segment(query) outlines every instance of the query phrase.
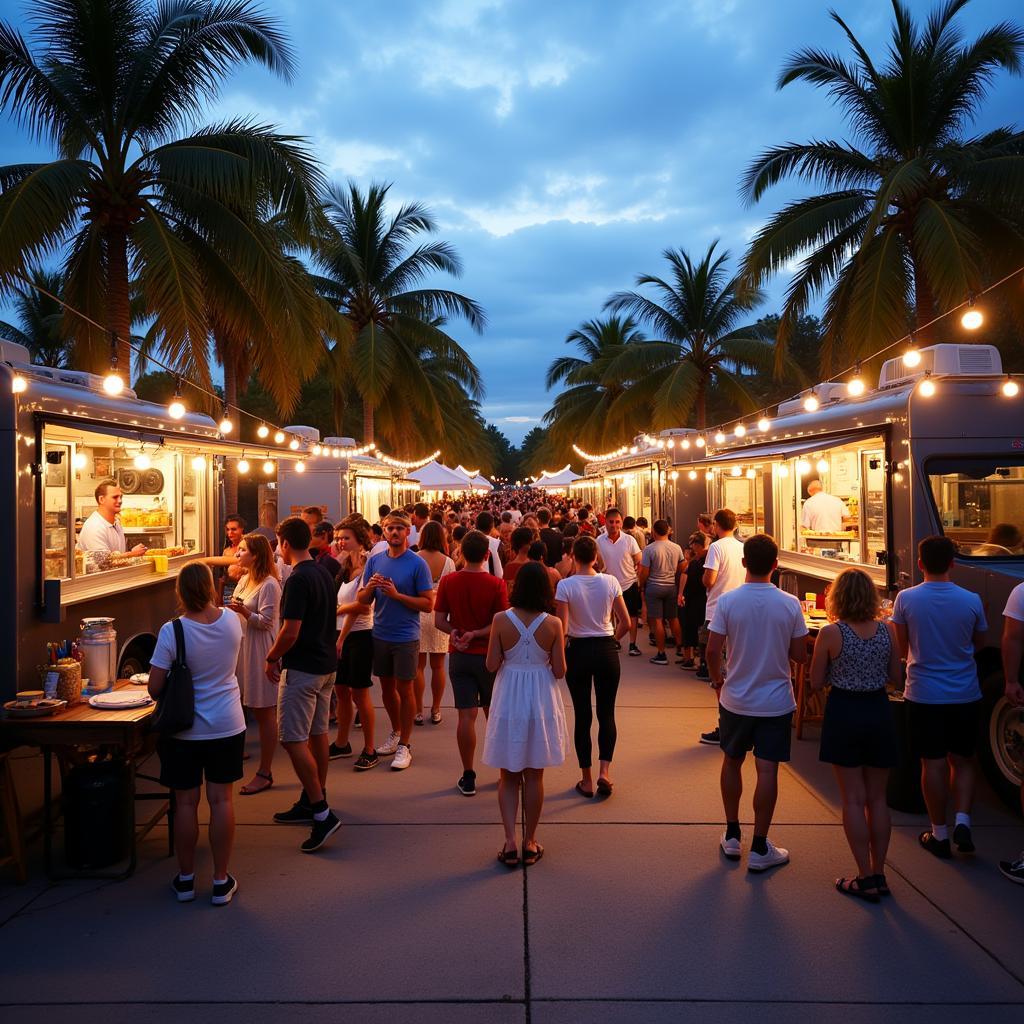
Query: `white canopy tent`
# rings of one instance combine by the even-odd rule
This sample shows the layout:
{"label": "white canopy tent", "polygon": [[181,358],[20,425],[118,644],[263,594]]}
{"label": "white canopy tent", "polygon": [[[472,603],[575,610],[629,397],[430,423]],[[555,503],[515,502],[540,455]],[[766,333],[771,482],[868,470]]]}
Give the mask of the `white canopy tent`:
{"label": "white canopy tent", "polygon": [[568,464],[563,469],[555,473],[542,472],[535,482],[535,486],[550,491],[567,491],[572,482],[581,478],[579,474],[574,473]]}
{"label": "white canopy tent", "polygon": [[466,480],[455,472],[434,460],[408,474],[408,478],[418,481],[421,491],[460,492],[468,489]]}
{"label": "white canopy tent", "polygon": [[466,470],[460,463],[452,472],[464,480],[466,489],[477,491],[489,491],[493,490],[493,485],[477,471],[471,472]]}

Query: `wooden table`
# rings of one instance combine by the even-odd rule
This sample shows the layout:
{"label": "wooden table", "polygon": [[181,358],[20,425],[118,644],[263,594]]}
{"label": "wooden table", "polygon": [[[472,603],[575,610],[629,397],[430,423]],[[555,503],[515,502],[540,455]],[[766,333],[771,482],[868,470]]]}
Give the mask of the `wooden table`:
{"label": "wooden table", "polygon": [[[168,791],[140,794],[135,792],[136,778],[157,782],[156,778],[136,772],[136,756],[152,747],[153,734],[147,728],[156,705],[120,710],[94,708],[85,699],[51,716],[35,718],[0,718],[0,745],[9,748],[20,745],[39,746],[43,756],[44,803],[43,810],[44,861],[46,874],[51,878],[127,878],[134,872],[137,862],[137,842],[148,833],[165,814],[168,818],[169,854],[173,853],[173,797]],[[56,872],[52,862],[52,843],[54,826],[51,759],[55,754],[59,757],[71,747],[112,747],[127,763],[133,797],[129,818],[130,838],[130,855],[126,869],[111,873],[91,871],[79,872]],[[159,801],[158,809],[142,823],[136,823],[135,802],[140,800]],[[114,688],[119,689],[132,685],[129,680],[118,680]]]}

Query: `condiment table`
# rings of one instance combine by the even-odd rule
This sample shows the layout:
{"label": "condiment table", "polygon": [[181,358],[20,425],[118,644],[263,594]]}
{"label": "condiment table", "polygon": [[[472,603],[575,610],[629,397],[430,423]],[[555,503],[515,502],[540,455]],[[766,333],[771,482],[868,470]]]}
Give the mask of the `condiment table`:
{"label": "condiment table", "polygon": [[[156,705],[120,710],[94,708],[84,700],[51,716],[25,719],[0,718],[0,746],[8,748],[21,745],[39,746],[43,757],[43,828],[45,869],[49,878],[128,878],[137,866],[137,844],[166,813],[168,820],[168,853],[173,854],[173,797],[169,792],[135,793],[136,778],[157,782],[156,778],[136,772],[136,761],[139,755],[152,750],[154,737],[147,727]],[[58,872],[54,870],[52,849],[54,825],[51,757],[76,746],[99,746],[111,748],[122,755],[128,767],[133,798],[129,817],[130,839],[130,856],[126,868],[116,872]],[[156,811],[142,823],[136,823],[135,802],[159,800]],[[128,680],[118,680],[114,688],[119,689],[131,685]]]}

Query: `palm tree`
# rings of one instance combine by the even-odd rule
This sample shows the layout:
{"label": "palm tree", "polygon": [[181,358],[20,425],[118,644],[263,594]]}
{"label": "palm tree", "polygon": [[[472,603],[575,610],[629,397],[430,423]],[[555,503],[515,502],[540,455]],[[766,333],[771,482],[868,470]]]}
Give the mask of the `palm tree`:
{"label": "palm tree", "polygon": [[609,299],[604,308],[645,321],[660,339],[646,343],[651,372],[629,389],[627,406],[636,412],[647,409],[646,429],[660,429],[685,424],[694,413],[697,428],[706,426],[708,394],[713,387],[735,408],[749,411],[759,407],[740,377],[742,372],[770,373],[775,359],[774,347],[754,323],[744,324],[748,314],[764,301],[760,290],[746,286],[739,275],[730,277],[726,264],[730,253],[715,254],[718,242],[714,241],[696,264],[683,249],[663,251],[671,269],[669,279],[641,273],[636,285],[653,287],[657,300],[637,291],[618,292]]}
{"label": "palm tree", "polygon": [[38,0],[33,4],[35,53],[14,26],[0,22],[0,105],[36,138],[53,144],[60,156],[49,162],[0,167],[0,286],[9,286],[29,265],[57,252],[63,256],[65,301],[108,329],[107,335],[68,313],[64,329],[88,355],[89,367],[101,370],[109,356],[109,337],[115,338],[121,372],[130,374],[130,298],[133,289],[164,350],[181,371],[208,386],[209,362],[206,286],[210,276],[238,276],[240,289],[248,282],[274,282],[265,251],[254,236],[251,212],[263,207],[286,215],[296,226],[314,221],[321,182],[314,164],[300,141],[250,120],[233,120],[179,137],[218,92],[222,80],[234,66],[254,61],[287,78],[294,67],[290,47],[275,21],[258,11],[249,0],[165,0],[154,9],[146,0]]}
{"label": "palm tree", "polygon": [[789,57],[778,79],[778,88],[800,80],[825,88],[851,125],[850,141],[817,140],[774,147],[761,154],[747,170],[741,191],[753,203],[782,178],[793,176],[825,190],[783,207],[753,239],[743,268],[755,283],[795,261],[798,268],[788,290],[779,342],[784,349],[795,320],[826,288],[822,361],[870,354],[903,335],[911,322],[921,325],[963,301],[983,284],[1024,262],[1024,134],[1010,126],[971,136],[970,127],[998,70],[1019,74],[1024,66],[1024,30],[1004,21],[967,43],[953,22],[968,0],[945,0],[920,27],[900,0],[893,0],[894,23],[888,56],[878,66],[837,13],[830,15],[842,28],[853,51],[852,60],[808,47]]}
{"label": "palm tree", "polygon": [[33,363],[59,368],[67,366],[70,353],[68,342],[61,334],[62,308],[59,301],[62,289],[62,278],[60,274],[35,268],[29,277],[34,287],[27,285],[14,288],[14,303],[18,319],[18,327],[0,320],[0,335],[26,347]]}
{"label": "palm tree", "polygon": [[[648,342],[632,317],[611,317],[584,322],[566,337],[565,344],[576,346],[581,356],[559,356],[548,367],[545,386],[550,390],[561,384],[565,386],[542,419],[548,429],[545,452],[553,455],[568,452],[575,441],[599,448],[615,447],[637,433],[631,391],[657,367],[662,353]],[[644,427],[648,418],[643,413]]]}
{"label": "palm tree", "polygon": [[482,332],[487,320],[478,302],[448,289],[417,287],[434,272],[461,276],[462,264],[451,245],[440,240],[413,244],[418,235],[434,233],[436,225],[429,211],[419,203],[403,205],[389,220],[384,209],[390,185],[372,184],[364,195],[351,181],[346,189],[329,188],[325,211],[329,224],[316,249],[314,260],[322,275],[317,280],[318,292],[348,320],[348,337],[335,338],[331,361],[340,397],[344,380],[353,379],[363,404],[363,443],[374,441],[375,411],[392,387],[411,402],[417,400],[417,390],[430,384],[419,361],[426,352],[448,361],[466,383],[470,397],[479,398],[482,390],[479,373],[466,351],[439,326],[439,317],[460,316],[477,332]]}

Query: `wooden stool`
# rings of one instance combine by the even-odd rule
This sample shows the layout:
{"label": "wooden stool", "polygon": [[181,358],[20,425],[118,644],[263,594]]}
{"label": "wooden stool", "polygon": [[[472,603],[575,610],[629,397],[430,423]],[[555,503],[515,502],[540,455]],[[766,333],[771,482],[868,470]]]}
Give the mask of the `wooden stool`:
{"label": "wooden stool", "polygon": [[0,756],[0,796],[5,831],[8,839],[9,854],[0,858],[0,867],[13,866],[18,884],[24,884],[27,880],[27,871],[22,829],[22,824],[10,761],[10,752],[2,752]]}

